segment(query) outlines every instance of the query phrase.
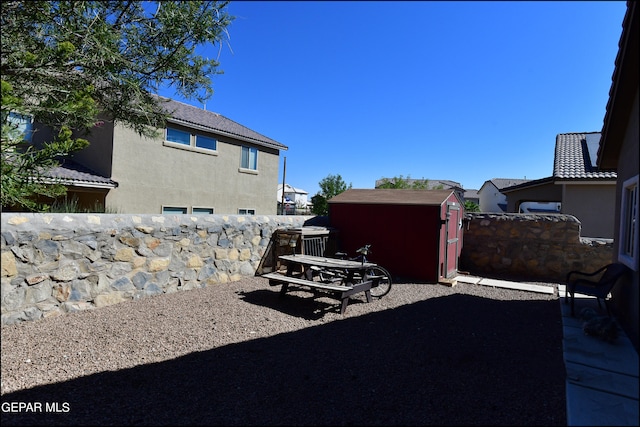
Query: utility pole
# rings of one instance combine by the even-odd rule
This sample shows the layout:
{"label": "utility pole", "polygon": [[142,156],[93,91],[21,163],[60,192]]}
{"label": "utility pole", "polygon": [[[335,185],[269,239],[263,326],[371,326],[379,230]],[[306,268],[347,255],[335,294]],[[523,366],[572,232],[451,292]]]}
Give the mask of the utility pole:
{"label": "utility pole", "polygon": [[285,215],[285,209],[284,205],[285,197],[285,188],[286,178],[285,180],[286,174],[286,156],[284,156],[283,177],[282,185],[281,206],[281,214]]}

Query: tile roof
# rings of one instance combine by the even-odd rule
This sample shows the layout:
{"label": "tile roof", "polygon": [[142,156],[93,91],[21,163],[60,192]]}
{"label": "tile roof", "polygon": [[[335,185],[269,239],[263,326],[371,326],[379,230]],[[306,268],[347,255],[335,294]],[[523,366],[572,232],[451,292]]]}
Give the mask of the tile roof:
{"label": "tile roof", "polygon": [[411,205],[441,205],[454,191],[450,189],[446,190],[423,190],[401,189],[349,189],[329,199],[327,203],[374,204],[388,204]]}
{"label": "tile roof", "polygon": [[526,183],[532,180],[524,179],[499,178],[494,178],[489,181],[499,190],[509,187]]}
{"label": "tile roof", "polygon": [[45,177],[60,180],[62,184],[93,188],[116,188],[118,183],[110,179],[100,175],[88,168],[68,159],[62,159],[59,166],[52,169],[44,174]]}
{"label": "tile roof", "polygon": [[[285,193],[307,194],[308,194],[308,192],[302,189],[294,187],[288,184],[285,184]],[[282,184],[278,184],[277,190],[281,192],[282,190]]]}
{"label": "tile roof", "polygon": [[517,190],[523,188],[530,188],[541,185],[549,184],[553,184],[553,177],[546,177],[541,179],[531,180],[526,180],[526,182],[519,184],[502,188],[499,192],[507,193],[513,190]]}
{"label": "tile roof", "polygon": [[471,190],[465,190],[464,193],[464,197],[468,199],[475,198],[479,198],[478,191],[478,190],[473,189]]}
{"label": "tile roof", "polygon": [[[208,111],[170,99],[162,98],[166,103],[166,109],[173,115],[170,121],[203,128],[219,134],[223,134],[258,145],[287,151],[287,147],[274,140],[269,138],[216,113]],[[61,180],[63,184],[94,188],[116,188],[118,183],[91,170],[69,159],[59,160],[61,164],[44,175],[50,178]]]}
{"label": "tile roof", "polygon": [[570,133],[558,134],[556,137],[556,144],[553,173],[553,177],[558,180],[576,179],[601,180],[615,180],[618,174],[614,171],[604,170],[599,170],[595,163],[596,159],[591,157],[587,143],[587,135],[601,136],[599,132],[588,132],[584,133]]}
{"label": "tile roof", "polygon": [[[407,183],[411,185],[416,182],[427,181],[427,189],[437,189],[442,186],[440,189],[458,188],[462,189],[462,185],[458,182],[447,180],[423,179],[403,178]],[[383,178],[375,181],[376,188],[383,184],[385,180],[393,181],[393,178]]]}
{"label": "tile roof", "polygon": [[215,112],[209,111],[190,105],[166,98],[160,98],[166,102],[164,105],[167,112],[171,114],[170,122],[178,123],[193,127],[194,125],[215,133],[226,135],[261,146],[287,151],[288,147],[276,141],[235,122]]}

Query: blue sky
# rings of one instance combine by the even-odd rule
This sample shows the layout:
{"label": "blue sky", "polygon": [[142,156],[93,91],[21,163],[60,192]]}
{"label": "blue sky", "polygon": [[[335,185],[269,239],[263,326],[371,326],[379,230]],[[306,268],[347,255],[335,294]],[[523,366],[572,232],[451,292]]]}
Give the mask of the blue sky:
{"label": "blue sky", "polygon": [[[323,178],[338,174],[355,188],[374,188],[377,179],[401,176],[419,179],[444,179],[459,182],[466,189],[479,189],[485,181],[494,178],[540,179],[552,175],[556,134],[563,133],[601,131],[626,5],[625,1],[513,1],[413,2],[360,1],[232,1],[227,10],[236,18],[228,29],[229,41],[223,45],[198,50],[201,54],[219,58],[224,74],[213,76],[214,96],[207,101],[206,107],[289,147],[280,154],[279,184],[286,156],[286,183],[315,195]],[[159,93],[203,108],[197,101],[185,100],[166,90]]]}

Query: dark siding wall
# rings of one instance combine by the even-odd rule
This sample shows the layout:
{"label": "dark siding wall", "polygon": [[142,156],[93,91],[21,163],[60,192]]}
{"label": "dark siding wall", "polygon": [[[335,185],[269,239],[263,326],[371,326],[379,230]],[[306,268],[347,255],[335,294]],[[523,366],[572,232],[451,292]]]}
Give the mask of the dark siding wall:
{"label": "dark siding wall", "polygon": [[440,243],[440,206],[402,205],[362,204],[347,204],[338,203],[329,205],[329,225],[339,231],[341,250],[354,257],[357,248],[370,243],[372,252],[370,259],[388,269],[394,277],[420,280],[430,282],[438,282],[438,247]]}

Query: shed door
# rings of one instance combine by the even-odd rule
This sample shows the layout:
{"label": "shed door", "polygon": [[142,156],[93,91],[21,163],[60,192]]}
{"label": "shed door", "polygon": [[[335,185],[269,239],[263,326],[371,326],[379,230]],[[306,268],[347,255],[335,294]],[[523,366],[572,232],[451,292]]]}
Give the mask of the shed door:
{"label": "shed door", "polygon": [[446,278],[451,278],[457,275],[458,269],[458,256],[461,242],[460,241],[459,234],[462,228],[462,222],[460,206],[458,203],[447,202],[447,209],[445,231],[446,246],[445,257],[446,272],[445,275]]}

